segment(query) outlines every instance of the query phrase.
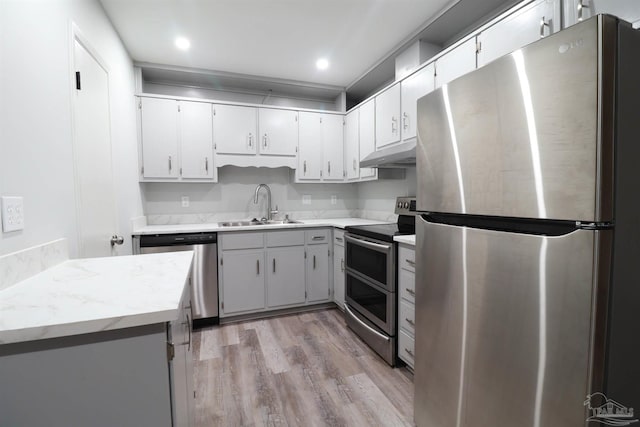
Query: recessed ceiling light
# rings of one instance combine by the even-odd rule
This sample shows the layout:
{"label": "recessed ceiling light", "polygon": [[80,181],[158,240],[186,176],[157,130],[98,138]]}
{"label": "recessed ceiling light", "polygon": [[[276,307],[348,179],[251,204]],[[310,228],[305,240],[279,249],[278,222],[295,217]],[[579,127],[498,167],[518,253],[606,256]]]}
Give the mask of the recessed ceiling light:
{"label": "recessed ceiling light", "polygon": [[177,39],[176,37],[175,43],[176,47],[182,50],[186,50],[189,49],[190,45],[190,41],[187,38],[183,37],[178,37]]}
{"label": "recessed ceiling light", "polygon": [[324,58],[319,58],[316,63],[316,67],[320,70],[326,70],[329,66],[329,62],[328,60]]}

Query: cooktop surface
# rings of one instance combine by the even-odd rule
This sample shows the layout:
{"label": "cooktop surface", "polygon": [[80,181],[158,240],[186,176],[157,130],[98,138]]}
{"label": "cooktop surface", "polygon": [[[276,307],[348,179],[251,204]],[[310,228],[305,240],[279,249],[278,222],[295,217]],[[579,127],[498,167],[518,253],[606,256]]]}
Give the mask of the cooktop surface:
{"label": "cooktop surface", "polygon": [[415,229],[402,228],[396,223],[390,223],[388,224],[367,225],[359,226],[349,226],[345,228],[347,232],[365,237],[367,237],[389,242],[393,242],[393,237],[399,235],[408,235],[415,234]]}

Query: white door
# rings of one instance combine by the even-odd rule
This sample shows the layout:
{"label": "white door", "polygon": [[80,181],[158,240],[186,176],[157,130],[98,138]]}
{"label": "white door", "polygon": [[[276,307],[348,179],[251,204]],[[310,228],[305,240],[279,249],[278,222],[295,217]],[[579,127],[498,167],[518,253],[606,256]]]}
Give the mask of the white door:
{"label": "white door", "polygon": [[334,114],[322,114],[322,129],[324,168],[323,177],[325,181],[342,181],[344,177],[343,150],[344,126],[343,116]]}
{"label": "white door", "polygon": [[296,148],[298,145],[298,115],[297,111],[266,108],[259,108],[259,117],[258,122],[260,131],[259,152],[263,155],[271,155],[296,156]]}
{"label": "white door", "polygon": [[[636,0],[563,0],[564,8],[564,25],[567,27],[597,14],[610,14],[632,23],[640,20],[640,2]],[[633,27],[638,28],[638,24]]]}
{"label": "white door", "polygon": [[178,102],[174,100],[142,97],[140,106],[142,151],[143,163],[143,177],[148,178],[179,178],[178,153],[179,149]]}
{"label": "white door", "polygon": [[319,181],[322,176],[323,155],[321,131],[321,114],[308,112],[299,112],[299,118],[300,122],[299,127],[300,132],[297,176],[299,180],[310,180]]}
{"label": "white door", "polygon": [[209,179],[214,179],[213,148],[212,111],[211,104],[206,103],[194,102],[180,101],[179,105],[180,125],[181,169],[181,175],[184,178]]}
{"label": "white door", "polygon": [[213,105],[214,117],[214,124],[213,128],[215,148],[217,154],[256,154],[257,150],[257,109],[253,107],[236,106],[228,105]]}
{"label": "white door", "polygon": [[[372,99],[360,105],[359,110],[359,159],[361,160],[370,154],[375,151],[375,107],[374,100]],[[360,179],[371,179],[377,177],[377,169],[373,168],[362,168],[360,171]]]}
{"label": "white door", "polygon": [[495,24],[478,35],[478,68],[504,55],[514,51],[528,44],[550,35],[560,30],[560,0],[539,0],[525,7]]}
{"label": "white door", "polygon": [[116,212],[113,179],[110,124],[109,89],[109,77],[107,71],[90,51],[75,37],[74,42],[74,66],[80,88],[76,87],[73,104],[74,136],[73,147],[74,153],[77,220],[80,258],[116,255],[111,243],[111,238],[116,232]]}
{"label": "white door", "polygon": [[329,262],[328,244],[309,245],[306,250],[307,259],[306,266],[307,302],[311,302],[327,300],[330,298],[329,275]]}
{"label": "white door", "polygon": [[434,66],[432,62],[422,69],[401,82],[401,94],[402,116],[401,122],[402,126],[402,139],[405,141],[416,137],[417,111],[417,100],[421,97],[434,90],[435,85],[434,76]]}
{"label": "white door", "polygon": [[476,67],[476,41],[475,37],[463,43],[452,50],[435,61],[435,87],[438,88],[445,84],[475,69]]}
{"label": "white door", "polygon": [[344,138],[344,155],[346,175],[347,180],[354,180],[359,178],[359,110],[355,109],[345,116]]}
{"label": "white door", "polygon": [[304,246],[293,246],[295,247],[272,248],[267,251],[267,303],[269,307],[274,307],[305,303],[305,279],[304,250]]}
{"label": "white door", "polygon": [[383,147],[400,141],[400,111],[401,107],[400,102],[400,84],[396,84],[375,97],[375,127],[376,149],[379,149]]}

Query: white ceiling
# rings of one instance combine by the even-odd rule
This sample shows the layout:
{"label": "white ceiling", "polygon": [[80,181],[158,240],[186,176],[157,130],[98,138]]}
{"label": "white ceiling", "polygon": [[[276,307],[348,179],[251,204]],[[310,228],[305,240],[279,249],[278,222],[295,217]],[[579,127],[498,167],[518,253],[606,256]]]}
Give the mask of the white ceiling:
{"label": "white ceiling", "polygon": [[[120,35],[134,61],[243,74],[335,86],[346,87],[363,75],[381,59],[414,35],[436,16],[460,0],[100,0],[107,14]],[[185,52],[175,48],[174,40],[178,35],[191,39],[191,49]],[[319,57],[327,58],[331,65],[327,71],[317,71],[315,63]]]}

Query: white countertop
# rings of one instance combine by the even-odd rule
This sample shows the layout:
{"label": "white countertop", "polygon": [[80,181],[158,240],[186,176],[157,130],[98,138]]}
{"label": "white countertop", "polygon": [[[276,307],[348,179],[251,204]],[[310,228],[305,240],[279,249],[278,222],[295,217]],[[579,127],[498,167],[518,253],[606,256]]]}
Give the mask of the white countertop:
{"label": "white countertop", "polygon": [[179,314],[179,305],[191,266],[193,255],[192,251],[155,254],[71,260],[67,261],[0,291],[0,344],[4,344],[103,331],[176,320]]}
{"label": "white countertop", "polygon": [[289,228],[330,227],[344,228],[348,226],[360,225],[381,224],[387,223],[390,221],[382,221],[359,218],[333,218],[329,219],[314,219],[302,220],[297,224],[278,224],[247,226],[229,227],[223,227],[215,223],[185,224],[161,225],[149,225],[133,229],[132,234],[137,235],[162,234],[183,233],[210,232],[245,231],[268,230],[280,228]]}
{"label": "white countertop", "polygon": [[394,241],[401,243],[407,244],[413,246],[415,246],[415,235],[404,235],[400,236],[394,236]]}

